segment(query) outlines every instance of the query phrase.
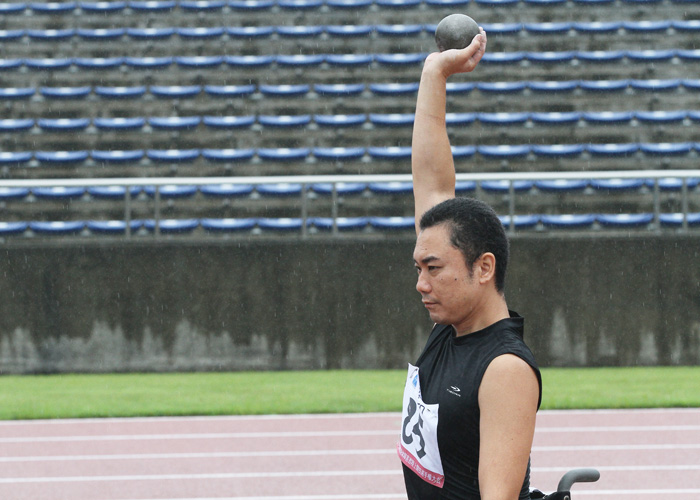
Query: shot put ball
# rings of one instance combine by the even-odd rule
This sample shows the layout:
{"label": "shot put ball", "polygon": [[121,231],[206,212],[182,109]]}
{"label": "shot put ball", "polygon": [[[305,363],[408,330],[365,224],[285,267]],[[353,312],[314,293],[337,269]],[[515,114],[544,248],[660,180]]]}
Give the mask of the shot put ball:
{"label": "shot put ball", "polygon": [[476,35],[480,33],[478,24],[469,16],[462,14],[451,14],[442,19],[437,26],[435,34],[435,41],[440,52],[450,49],[461,49],[467,47]]}

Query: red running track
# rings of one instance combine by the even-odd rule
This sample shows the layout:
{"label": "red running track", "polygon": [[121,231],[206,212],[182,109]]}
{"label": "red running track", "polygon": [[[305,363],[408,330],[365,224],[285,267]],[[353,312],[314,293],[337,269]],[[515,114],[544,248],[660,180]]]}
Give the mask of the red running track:
{"label": "red running track", "polygon": [[[233,417],[109,419],[0,422],[0,500],[137,500],[174,499],[298,500],[405,499],[400,465],[395,450],[400,424],[399,414],[381,414]],[[597,467],[602,475],[597,483],[575,485],[572,498],[601,500],[700,499],[700,409],[600,411],[540,411],[532,455],[532,485],[546,491],[554,490],[562,474],[573,467]]]}

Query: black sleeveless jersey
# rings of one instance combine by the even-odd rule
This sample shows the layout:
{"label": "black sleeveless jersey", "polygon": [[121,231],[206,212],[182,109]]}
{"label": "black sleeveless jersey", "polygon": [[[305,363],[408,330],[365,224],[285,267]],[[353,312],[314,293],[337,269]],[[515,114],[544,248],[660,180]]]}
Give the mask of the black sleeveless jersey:
{"label": "black sleeveless jersey", "polygon": [[[457,337],[451,325],[435,325],[424,349],[415,364],[419,369],[420,383],[423,401],[428,404],[439,404],[437,434],[438,446],[445,476],[443,488],[439,488],[426,482],[404,465],[404,477],[409,500],[480,500],[478,472],[480,438],[479,433],[480,412],[478,402],[478,391],[483,375],[493,359],[504,354],[513,354],[527,362],[535,371],[540,388],[540,402],[542,391],[541,376],[533,354],[523,341],[523,318],[511,311],[511,317],[500,321],[480,331]],[[529,464],[519,499],[529,499],[529,480],[530,468]]]}

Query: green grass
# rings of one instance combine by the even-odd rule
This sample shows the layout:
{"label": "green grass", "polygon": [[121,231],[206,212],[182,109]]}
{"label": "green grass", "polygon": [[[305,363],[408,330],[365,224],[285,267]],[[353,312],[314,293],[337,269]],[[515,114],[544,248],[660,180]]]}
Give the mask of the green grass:
{"label": "green grass", "polygon": [[[15,419],[189,415],[216,415],[367,412],[400,411],[405,372],[401,370],[383,371],[321,371],[155,374],[0,376],[0,420]],[[700,407],[700,367],[654,368],[546,369],[542,372],[545,387],[542,409],[669,407]]]}

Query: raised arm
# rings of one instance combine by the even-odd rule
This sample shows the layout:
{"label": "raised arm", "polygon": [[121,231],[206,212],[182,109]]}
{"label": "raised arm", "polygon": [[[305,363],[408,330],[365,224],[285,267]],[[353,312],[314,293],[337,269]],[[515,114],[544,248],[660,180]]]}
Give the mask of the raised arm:
{"label": "raised arm", "polygon": [[454,164],[446,126],[446,85],[448,77],[454,74],[474,71],[486,49],[486,34],[482,28],[481,33],[477,35],[469,46],[463,49],[432,53],[426,58],[421,77],[417,100],[412,141],[412,168],[416,225],[417,233],[420,217],[430,208],[444,200],[455,197],[455,175]]}

